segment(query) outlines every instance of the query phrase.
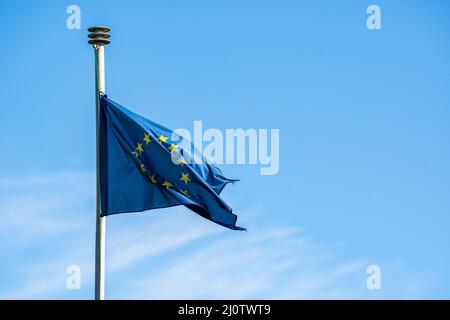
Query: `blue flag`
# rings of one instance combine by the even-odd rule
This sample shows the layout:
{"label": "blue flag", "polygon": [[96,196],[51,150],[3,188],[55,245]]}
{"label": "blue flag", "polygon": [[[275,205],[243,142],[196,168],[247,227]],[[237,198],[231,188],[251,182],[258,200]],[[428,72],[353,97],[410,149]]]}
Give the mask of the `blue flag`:
{"label": "blue flag", "polygon": [[246,230],[236,225],[237,216],[232,213],[232,209],[218,196],[226,184],[236,181],[225,178],[219,169],[206,161],[192,161],[191,153],[187,149],[192,148],[196,152],[192,144],[179,135],[164,127],[132,112],[109,99],[104,94],[101,98],[100,111],[99,143],[101,216],[121,213],[142,211],[152,209],[183,205],[205,218],[228,228],[236,230]]}

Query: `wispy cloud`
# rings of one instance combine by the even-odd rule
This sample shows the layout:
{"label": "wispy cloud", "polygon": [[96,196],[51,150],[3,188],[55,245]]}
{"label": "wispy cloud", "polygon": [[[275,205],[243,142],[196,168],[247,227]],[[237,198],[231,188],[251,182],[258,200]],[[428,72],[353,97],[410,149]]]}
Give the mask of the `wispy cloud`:
{"label": "wispy cloud", "polygon": [[[143,271],[147,275],[135,274],[137,281],[126,290],[128,298],[145,299],[236,299],[306,298],[323,293],[332,288],[335,281],[361,271],[363,264],[359,262],[340,264],[322,249],[314,244],[297,228],[259,228],[255,226],[250,233],[225,233],[219,236],[204,235],[201,242],[195,247],[176,252],[154,267]],[[119,293],[123,290],[115,290],[114,298],[126,298]]]}
{"label": "wispy cloud", "polygon": [[27,245],[30,238],[36,240],[75,231],[86,226],[85,220],[80,217],[87,217],[89,204],[93,199],[93,175],[86,172],[62,172],[45,176],[19,177],[0,180],[0,206],[1,210],[0,221],[0,238],[2,242],[19,242],[23,245]]}
{"label": "wispy cloud", "polygon": [[[220,228],[209,228],[203,224],[195,223],[189,223],[190,217],[185,216],[186,212],[180,207],[170,208],[170,214],[156,214],[148,218],[137,215],[133,215],[136,220],[133,223],[129,217],[121,217],[117,216],[111,217],[109,223],[113,229],[109,237],[110,254],[108,258],[108,267],[111,272],[119,271],[125,268],[132,267],[144,259],[152,257],[178,247],[187,245],[193,241],[211,234],[216,234],[225,231]],[[127,220],[125,224],[123,220]]]}
{"label": "wispy cloud", "polygon": [[[150,213],[109,216],[107,224],[107,297],[113,298],[152,299],[196,298],[253,299],[363,298],[371,297],[365,287],[365,268],[368,264],[366,259],[343,259],[333,254],[333,248],[310,238],[301,227],[270,223],[257,223],[267,216],[265,212],[256,208],[240,208],[241,216],[260,217],[244,222],[250,232],[233,232],[202,219],[182,206],[169,209],[155,210]],[[39,177],[0,179],[0,247],[1,251],[0,298],[32,299],[37,298],[92,298],[94,245],[94,175],[87,172],[61,172]],[[72,264],[78,264],[82,270],[82,292],[70,292],[66,287],[66,267]],[[419,284],[414,287],[414,292],[421,291]],[[397,291],[392,289],[388,292],[394,297]]]}
{"label": "wispy cloud", "polygon": [[[2,253],[0,260],[2,266],[0,292],[0,297],[4,299],[56,298],[56,294],[66,291],[65,287],[67,266],[71,264],[86,265],[86,261],[93,255],[91,247],[91,236],[83,231],[93,226],[94,218],[89,219],[93,214],[89,212],[93,199],[93,186],[94,176],[88,172],[77,172],[65,171],[46,175],[27,177],[0,178],[0,249]],[[89,276],[89,268],[85,267],[86,276]]]}

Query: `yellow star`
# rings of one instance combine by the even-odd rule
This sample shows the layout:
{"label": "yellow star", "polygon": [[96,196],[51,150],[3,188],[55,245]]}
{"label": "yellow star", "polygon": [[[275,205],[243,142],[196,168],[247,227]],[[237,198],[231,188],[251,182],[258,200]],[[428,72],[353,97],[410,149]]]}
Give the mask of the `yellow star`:
{"label": "yellow star", "polygon": [[164,186],[168,189],[173,186],[171,183],[166,180],[163,180],[165,181],[161,184]]}
{"label": "yellow star", "polygon": [[143,151],[144,151],[141,143],[138,143],[138,145],[136,149],[137,153],[138,151],[140,155]]}
{"label": "yellow star", "polygon": [[156,177],[155,179],[155,174],[153,174],[153,175],[149,177],[152,184],[156,184],[157,182]]}
{"label": "yellow star", "polygon": [[140,167],[141,172],[145,173],[146,171],[144,164],[141,164]]}
{"label": "yellow star", "polygon": [[139,153],[137,151],[133,151],[132,154],[134,154],[137,158],[139,155]]}
{"label": "yellow star", "polygon": [[186,173],[181,173],[182,176],[181,176],[180,180],[184,181],[186,185],[189,181],[191,181],[189,177],[189,174],[188,173],[184,174]]}
{"label": "yellow star", "polygon": [[176,145],[172,143],[169,148],[171,152],[174,152],[178,150],[178,149],[177,145]]}
{"label": "yellow star", "polygon": [[167,143],[167,139],[169,139],[163,135],[159,135],[161,136],[157,139],[161,142]]}
{"label": "yellow star", "polygon": [[181,190],[179,191],[187,197],[191,197],[188,195],[188,191],[186,190],[179,189]]}
{"label": "yellow star", "polygon": [[149,144],[151,140],[150,139],[150,135],[146,133],[144,133],[144,138],[142,139],[146,142],[147,146]]}
{"label": "yellow star", "polygon": [[181,165],[183,168],[186,163],[184,159],[178,159],[177,162],[181,164]]}

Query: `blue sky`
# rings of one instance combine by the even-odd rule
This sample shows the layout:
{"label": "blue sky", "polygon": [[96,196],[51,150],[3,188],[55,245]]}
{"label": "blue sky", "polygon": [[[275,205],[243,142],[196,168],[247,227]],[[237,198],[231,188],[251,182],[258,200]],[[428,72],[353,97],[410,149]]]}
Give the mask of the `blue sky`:
{"label": "blue sky", "polygon": [[[400,298],[450,298],[450,232],[450,149],[448,144],[450,133],[450,4],[446,1],[114,1],[0,1],[0,27],[2,34],[0,85],[0,144],[2,152],[0,175],[0,298],[51,299],[91,299],[93,294],[95,178],[94,68],[93,51],[87,44],[87,27],[102,24],[111,27],[112,43],[106,47],[106,86],[109,97],[143,116],[171,128],[192,128],[194,120],[202,120],[204,128],[280,128],[280,170],[276,176],[261,176],[257,165],[222,165],[224,174],[242,181],[225,189],[222,197],[231,205],[248,232],[233,232],[206,221],[182,207],[109,217],[107,224],[107,298],[208,298],[355,298],[359,299]],[[66,289],[66,267],[73,264],[81,266],[82,286],[79,291]],[[372,264],[381,266],[382,290],[366,289],[366,267]],[[381,7],[382,30],[368,30],[366,8],[373,3]],[[67,7],[73,3],[81,8],[81,30],[66,29]]]}

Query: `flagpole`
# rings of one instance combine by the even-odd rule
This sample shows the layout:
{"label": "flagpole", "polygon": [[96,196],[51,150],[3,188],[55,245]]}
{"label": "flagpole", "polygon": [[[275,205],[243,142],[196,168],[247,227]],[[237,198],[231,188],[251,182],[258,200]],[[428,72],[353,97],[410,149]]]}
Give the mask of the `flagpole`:
{"label": "flagpole", "polygon": [[99,122],[100,100],[101,94],[105,94],[105,78],[104,55],[104,46],[111,42],[107,39],[111,36],[106,33],[110,31],[110,29],[106,27],[92,27],[87,30],[91,33],[88,35],[89,39],[88,43],[93,45],[95,56],[95,75],[96,113],[96,227],[95,250],[95,300],[104,300],[105,296],[105,247],[106,225],[106,217],[101,217],[100,186],[100,171],[99,148]]}

